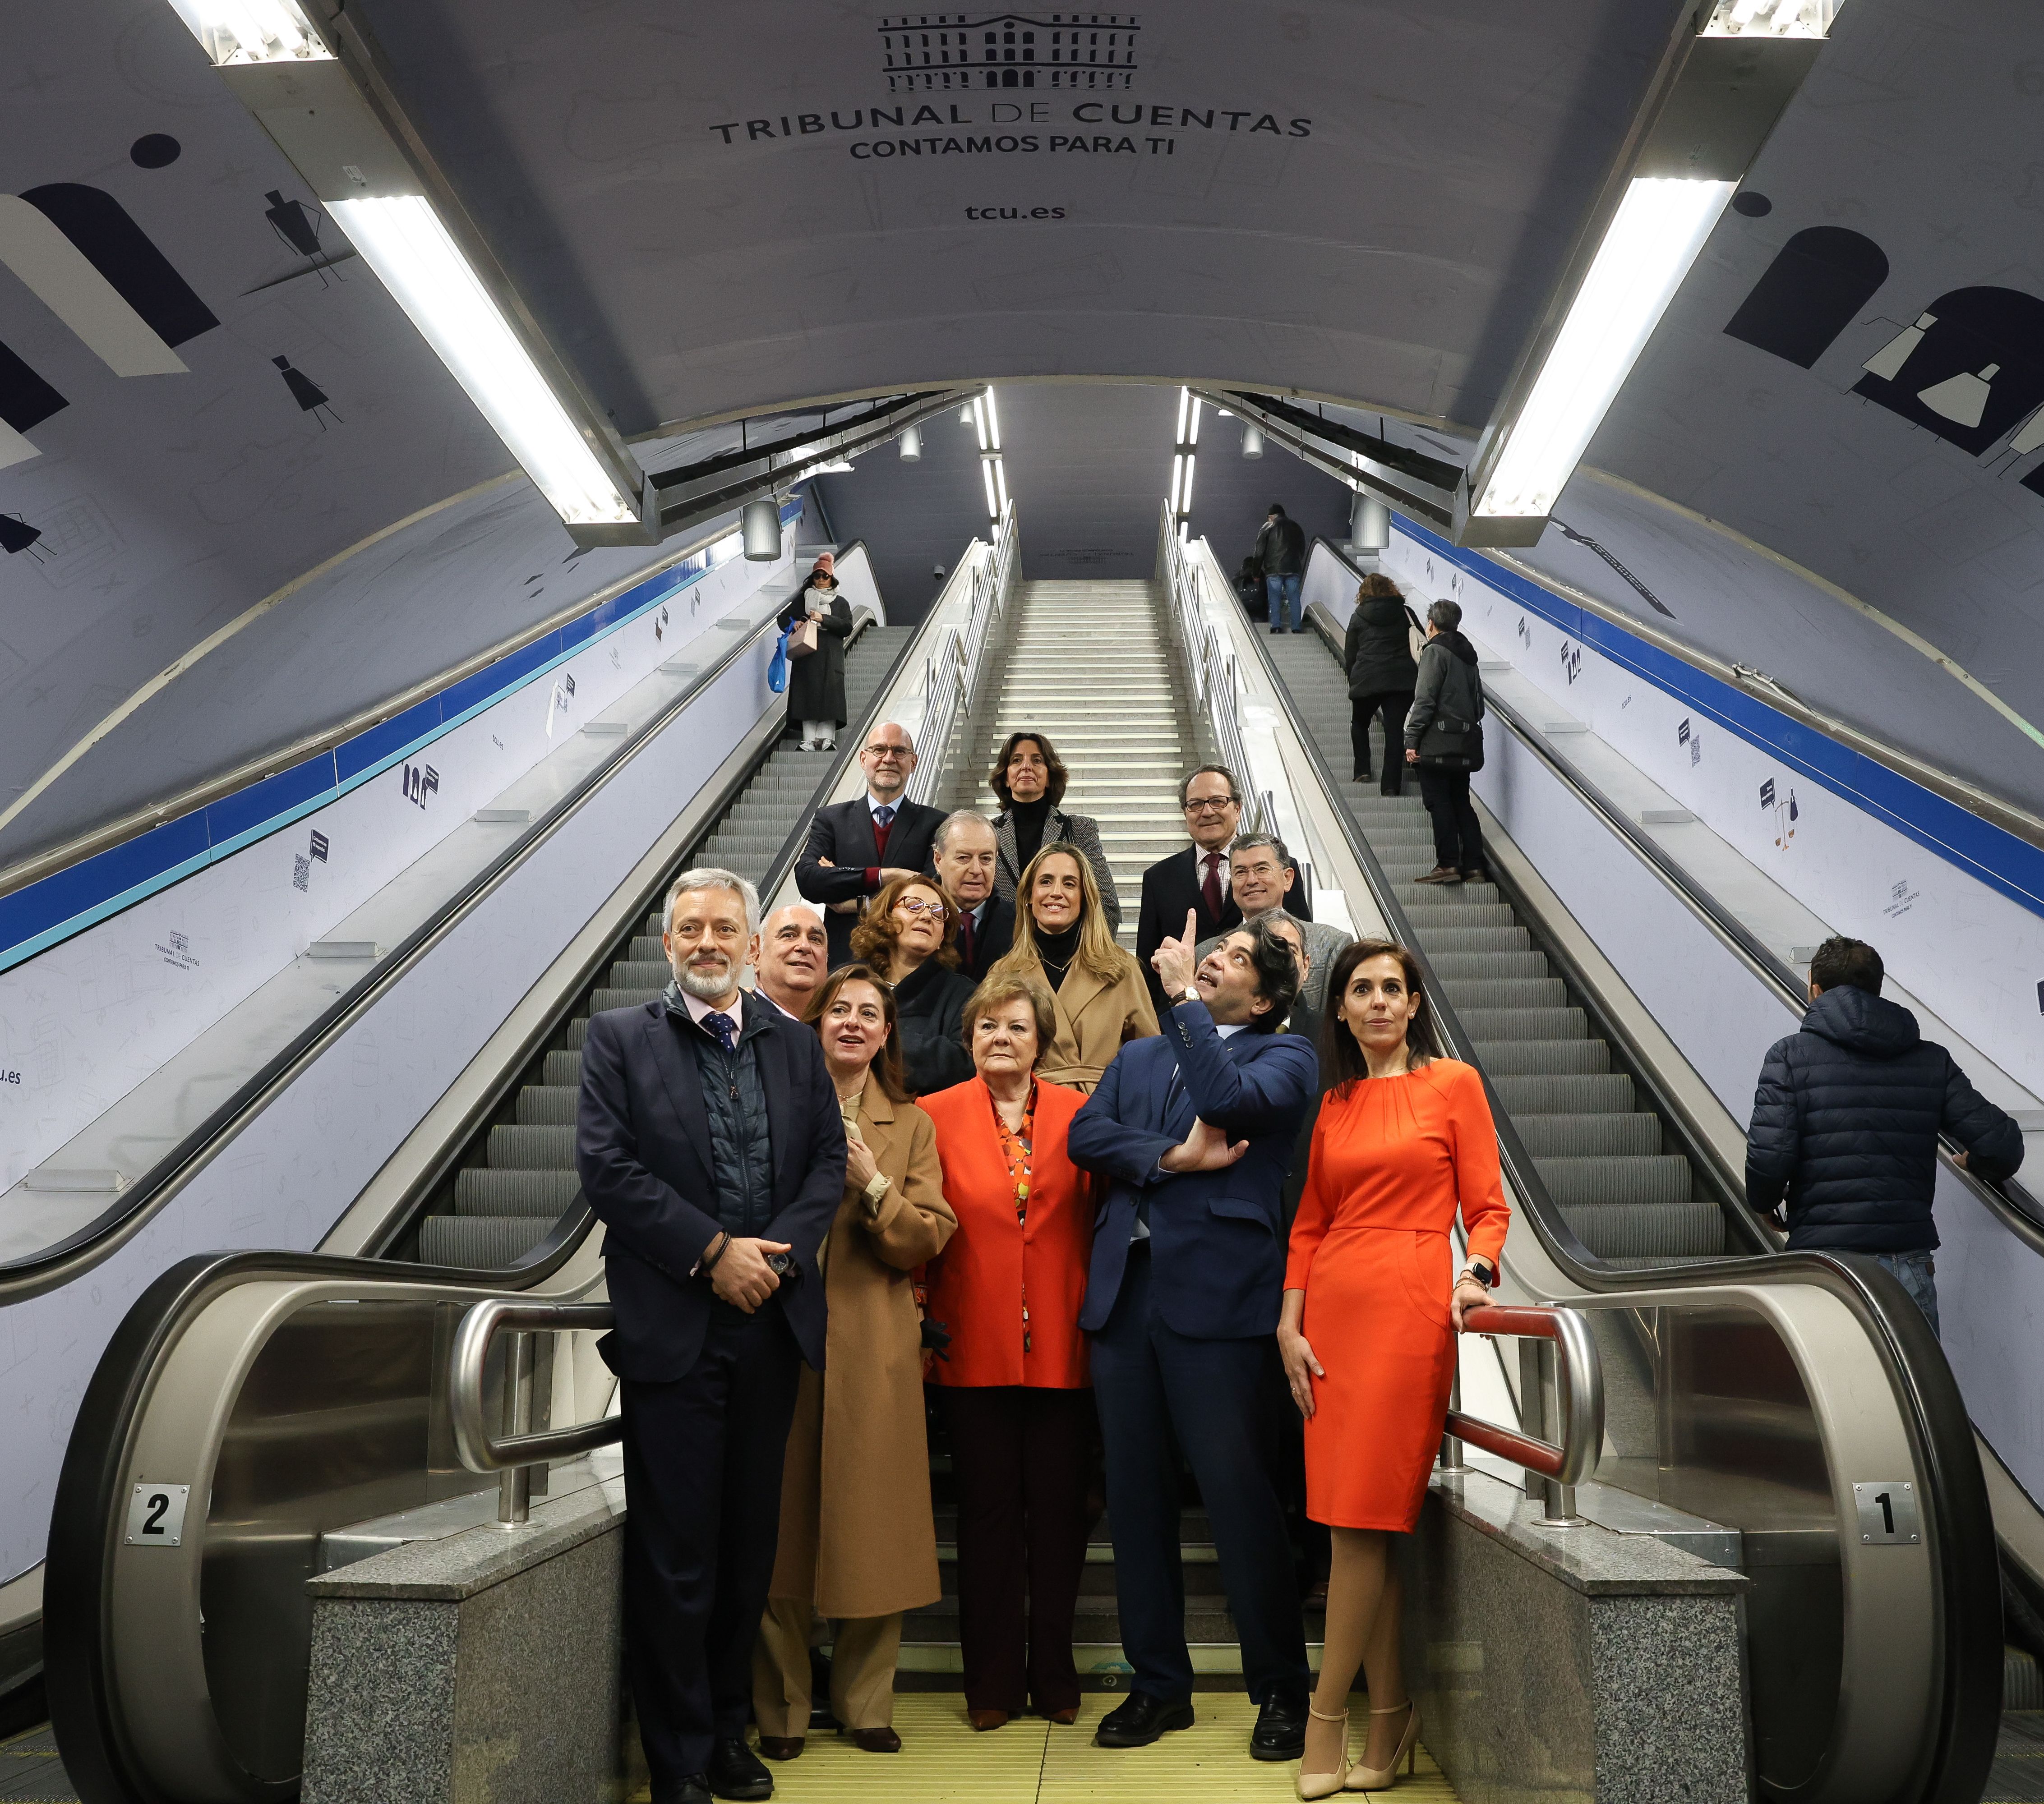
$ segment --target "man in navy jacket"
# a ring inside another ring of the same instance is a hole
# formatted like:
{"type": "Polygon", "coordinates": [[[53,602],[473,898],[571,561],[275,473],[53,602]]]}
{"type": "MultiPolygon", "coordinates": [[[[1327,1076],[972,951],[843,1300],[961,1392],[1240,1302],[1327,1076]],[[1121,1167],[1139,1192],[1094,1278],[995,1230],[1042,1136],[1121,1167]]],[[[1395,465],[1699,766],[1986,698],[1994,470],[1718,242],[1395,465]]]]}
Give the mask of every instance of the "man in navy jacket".
{"type": "Polygon", "coordinates": [[[775,1559],[782,1472],[801,1363],[823,1367],[826,1307],[816,1254],[843,1196],[847,1146],[835,1091],[815,1032],[740,988],[739,977],[759,910],[753,886],[728,871],[705,867],[684,873],[669,895],[665,944],[675,977],[662,1000],[591,1017],[582,1059],[576,1160],[586,1197],[607,1230],[603,1249],[617,1330],[598,1348],[621,1382],[625,1494],[624,1616],[627,1664],[656,1804],[770,1797],[772,1778],[746,1744],[752,1651],[775,1559]]]}
{"type": "Polygon", "coordinates": [[[1262,922],[1234,931],[1194,971],[1197,919],[1189,915],[1183,938],[1163,940],[1153,961],[1173,1006],[1158,1035],[1124,1045],[1070,1129],[1073,1161],[1113,1180],[1097,1226],[1081,1326],[1092,1335],[1092,1372],[1107,1452],[1107,1491],[1123,1642],[1135,1671],[1130,1697],[1102,1721],[1096,1739],[1110,1748],[1143,1745],[1193,1723],[1192,1668],[1185,1632],[1178,1456],[1183,1450],[1208,1511],[1250,1693],[1261,1707],[1250,1751],[1259,1760],[1287,1760],[1301,1754],[1310,1679],[1297,1583],[1282,1509],[1264,1457],[1261,1421],[1282,1295],[1285,1252],[1281,1201],[1297,1127],[1316,1090],[1317,1058],[1306,1040],[1273,1031],[1285,1019],[1300,981],[1292,946],[1262,922]]]}
{"type": "Polygon", "coordinates": [[[1939,1134],[1949,1134],[1963,1149],[1959,1162],[1991,1179],[2011,1176],[2024,1155],[2020,1129],[2008,1115],[1979,1096],[1944,1047],[1922,1040],[1914,1015],[1878,995],[1885,973],[1877,951],[1862,942],[1834,937],[1819,947],[1811,965],[1811,1005],[1799,1032],[1774,1044],[1763,1064],[1749,1134],[1746,1186],[1749,1206],[1770,1215],[1786,1197],[1789,1247],[1868,1253],[1897,1277],[1938,1330],[1933,1251],[1939,1242],[1932,1215],[1939,1134]]]}

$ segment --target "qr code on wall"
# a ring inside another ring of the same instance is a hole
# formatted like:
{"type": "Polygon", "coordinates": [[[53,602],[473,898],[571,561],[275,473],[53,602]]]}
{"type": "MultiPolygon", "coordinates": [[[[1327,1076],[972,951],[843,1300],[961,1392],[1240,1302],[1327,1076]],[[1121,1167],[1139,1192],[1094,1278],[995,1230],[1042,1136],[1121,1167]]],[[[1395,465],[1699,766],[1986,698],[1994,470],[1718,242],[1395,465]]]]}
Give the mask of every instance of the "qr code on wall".
{"type": "Polygon", "coordinates": [[[301,892],[308,892],[311,861],[307,855],[296,854],[294,859],[293,885],[301,892]]]}

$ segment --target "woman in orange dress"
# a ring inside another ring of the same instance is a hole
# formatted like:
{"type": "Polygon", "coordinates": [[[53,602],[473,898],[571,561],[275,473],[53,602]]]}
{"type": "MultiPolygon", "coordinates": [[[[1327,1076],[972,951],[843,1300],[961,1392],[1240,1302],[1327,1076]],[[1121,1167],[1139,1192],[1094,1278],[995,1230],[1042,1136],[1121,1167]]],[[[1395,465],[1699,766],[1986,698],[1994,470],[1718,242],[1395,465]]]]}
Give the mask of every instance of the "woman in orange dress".
{"type": "Polygon", "coordinates": [[[1332,1550],[1324,1649],[1297,1787],[1302,1799],[1389,1786],[1418,1738],[1418,1714],[1405,1692],[1400,1659],[1400,1595],[1387,1537],[1415,1528],[1444,1425],[1465,1311],[1487,1303],[1508,1223],[1493,1123],[1480,1076],[1472,1066],[1440,1056],[1412,954],[1383,940],[1364,940],[1343,948],[1334,961],[1320,1058],[1327,1094],[1312,1137],[1308,1178],[1292,1231],[1278,1341],[1292,1394],[1304,1416],[1308,1515],[1331,1529],[1332,1550]],[[1362,1760],[1351,1772],[1347,1757],[1347,1698],[1359,1666],[1366,1672],[1371,1722],[1362,1760]],[[1453,1278],[1450,1233],[1460,1203],[1470,1261],[1453,1278]]]}

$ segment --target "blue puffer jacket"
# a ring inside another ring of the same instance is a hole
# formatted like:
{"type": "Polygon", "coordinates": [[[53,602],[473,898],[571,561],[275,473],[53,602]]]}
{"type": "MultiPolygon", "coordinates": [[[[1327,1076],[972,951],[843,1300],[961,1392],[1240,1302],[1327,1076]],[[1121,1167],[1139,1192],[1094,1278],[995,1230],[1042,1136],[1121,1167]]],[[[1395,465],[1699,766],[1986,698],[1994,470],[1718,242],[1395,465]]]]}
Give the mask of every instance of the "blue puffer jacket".
{"type": "Polygon", "coordinates": [[[1759,1081],[1748,1142],[1746,1188],[1750,1207],[1770,1214],[1787,1195],[1790,1246],[1887,1253],[1934,1248],[1940,1243],[1931,1218],[1938,1142],[1942,1130],[1969,1151],[1969,1168],[1988,1178],[2012,1175],[2024,1154],[2020,1130],[2011,1117],[1977,1094],[1944,1047],[1923,1041],[1910,1011],[1854,987],[1842,985],[1823,992],[1810,1006],[1800,1032],[1779,1041],[1769,1051],[1759,1081]]]}

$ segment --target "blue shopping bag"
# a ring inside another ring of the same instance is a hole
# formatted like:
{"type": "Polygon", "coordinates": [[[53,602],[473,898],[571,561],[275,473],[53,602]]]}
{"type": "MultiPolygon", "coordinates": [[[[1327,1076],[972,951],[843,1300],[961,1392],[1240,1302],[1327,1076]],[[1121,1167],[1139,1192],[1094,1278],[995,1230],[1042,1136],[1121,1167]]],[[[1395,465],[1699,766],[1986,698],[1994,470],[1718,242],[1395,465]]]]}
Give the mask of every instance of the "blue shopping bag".
{"type": "Polygon", "coordinates": [[[784,631],[780,636],[770,663],[767,676],[770,689],[776,694],[784,693],[787,685],[789,670],[788,647],[791,631],[784,631]]]}

